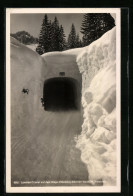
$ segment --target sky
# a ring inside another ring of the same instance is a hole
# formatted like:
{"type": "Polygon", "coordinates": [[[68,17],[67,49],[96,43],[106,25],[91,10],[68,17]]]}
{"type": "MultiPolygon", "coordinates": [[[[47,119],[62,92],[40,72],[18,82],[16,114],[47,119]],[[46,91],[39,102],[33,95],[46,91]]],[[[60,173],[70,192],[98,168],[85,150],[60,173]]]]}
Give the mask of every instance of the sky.
{"type": "MultiPolygon", "coordinates": [[[[28,32],[32,35],[36,37],[38,37],[40,32],[41,26],[44,16],[44,14],[11,14],[11,21],[10,25],[11,29],[11,33],[17,33],[15,32],[24,30],[28,32]]],[[[83,14],[47,14],[49,20],[53,21],[55,17],[56,16],[59,22],[59,24],[63,26],[64,27],[64,31],[66,36],[67,37],[70,32],[72,24],[73,23],[74,23],[76,30],[77,33],[79,33],[79,36],[82,37],[82,34],[80,33],[80,29],[83,17],[83,14]]]]}
{"type": "MultiPolygon", "coordinates": [[[[26,31],[35,37],[39,37],[39,33],[40,33],[41,26],[44,16],[44,14],[11,14],[11,20],[10,25],[11,33],[15,33],[19,31],[26,31]]],[[[53,21],[55,17],[56,16],[59,22],[59,24],[63,26],[66,37],[68,37],[68,33],[69,34],[71,29],[72,23],[74,23],[76,30],[76,31],[79,35],[81,39],[82,35],[80,32],[80,28],[82,23],[83,17],[84,14],[80,13],[64,14],[57,14],[53,13],[55,14],[47,14],[49,20],[53,21]]],[[[111,14],[114,18],[115,18],[115,14],[111,14]]]]}

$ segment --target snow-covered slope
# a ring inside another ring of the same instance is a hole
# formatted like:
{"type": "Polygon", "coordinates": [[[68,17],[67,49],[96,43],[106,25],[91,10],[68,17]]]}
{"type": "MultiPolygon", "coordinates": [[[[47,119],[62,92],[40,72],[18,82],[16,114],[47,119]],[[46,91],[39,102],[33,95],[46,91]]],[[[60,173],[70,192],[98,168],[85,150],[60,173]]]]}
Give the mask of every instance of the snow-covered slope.
{"type": "Polygon", "coordinates": [[[77,62],[79,69],[82,74],[82,102],[84,113],[84,121],[82,127],[82,131],[77,141],[77,146],[81,151],[81,159],[87,166],[90,180],[97,180],[102,179],[105,185],[116,185],[116,122],[116,74],[115,53],[116,43],[115,39],[116,33],[114,27],[113,29],[105,34],[98,40],[94,42],[89,46],[85,48],[82,52],[77,58],[77,62]]]}
{"type": "Polygon", "coordinates": [[[26,46],[34,51],[36,51],[37,45],[39,44],[28,44],[30,45],[26,45],[26,46]]]}

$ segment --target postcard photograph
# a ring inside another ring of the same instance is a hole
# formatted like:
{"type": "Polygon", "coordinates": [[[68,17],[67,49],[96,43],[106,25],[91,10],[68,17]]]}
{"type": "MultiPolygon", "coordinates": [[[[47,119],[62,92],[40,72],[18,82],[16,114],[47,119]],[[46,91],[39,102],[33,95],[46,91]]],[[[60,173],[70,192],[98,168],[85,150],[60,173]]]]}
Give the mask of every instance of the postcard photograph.
{"type": "Polygon", "coordinates": [[[20,193],[27,192],[99,192],[120,192],[121,176],[121,156],[120,158],[121,149],[120,104],[120,72],[121,68],[120,59],[120,41],[121,37],[120,32],[120,8],[26,8],[6,8],[6,192],[16,192],[20,193]]]}

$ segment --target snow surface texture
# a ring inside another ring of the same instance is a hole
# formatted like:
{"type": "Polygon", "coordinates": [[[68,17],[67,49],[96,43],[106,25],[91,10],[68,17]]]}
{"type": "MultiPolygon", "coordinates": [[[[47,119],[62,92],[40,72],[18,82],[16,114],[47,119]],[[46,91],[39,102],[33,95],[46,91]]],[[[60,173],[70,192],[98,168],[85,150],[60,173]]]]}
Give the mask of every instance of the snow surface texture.
{"type": "Polygon", "coordinates": [[[45,61],[38,54],[17,41],[16,39],[11,37],[11,108],[12,128],[13,132],[12,133],[13,137],[20,134],[20,132],[22,133],[26,132],[26,127],[28,128],[27,129],[32,131],[33,127],[33,121],[37,121],[40,115],[39,114],[42,109],[39,98],[43,96],[43,90],[44,77],[45,77],[47,73],[47,69],[45,61]],[[29,93],[27,96],[22,92],[23,88],[28,89],[29,89],[29,93]]]}
{"type": "Polygon", "coordinates": [[[83,162],[87,165],[89,177],[89,180],[96,181],[102,179],[104,185],[116,185],[116,62],[115,64],[116,56],[116,29],[114,28],[94,42],[83,50],[81,54],[77,58],[77,63],[79,67],[80,72],[82,75],[82,103],[84,112],[83,116],[84,120],[82,127],[82,131],[77,141],[77,146],[81,151],[81,158],[83,162]]]}
{"type": "Polygon", "coordinates": [[[65,72],[65,77],[70,77],[76,79],[80,83],[82,79],[81,80],[81,75],[78,68],[76,61],[77,56],[77,52],[79,55],[79,51],[81,51],[81,49],[77,49],[73,50],[70,50],[62,52],[50,52],[42,55],[42,57],[45,61],[47,65],[48,70],[47,74],[47,78],[59,77],[59,73],[61,72],[65,72]]]}

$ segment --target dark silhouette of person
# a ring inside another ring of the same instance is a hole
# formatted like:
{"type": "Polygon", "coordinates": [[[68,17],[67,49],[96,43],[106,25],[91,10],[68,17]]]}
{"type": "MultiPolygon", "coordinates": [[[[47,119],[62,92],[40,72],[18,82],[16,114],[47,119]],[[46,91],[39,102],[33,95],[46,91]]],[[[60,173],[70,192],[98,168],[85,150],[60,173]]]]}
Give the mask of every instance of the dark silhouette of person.
{"type": "Polygon", "coordinates": [[[25,94],[26,92],[28,94],[29,93],[29,89],[27,89],[23,88],[22,92],[25,94]]]}

